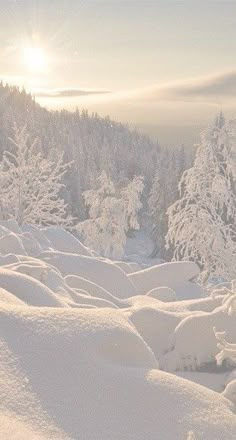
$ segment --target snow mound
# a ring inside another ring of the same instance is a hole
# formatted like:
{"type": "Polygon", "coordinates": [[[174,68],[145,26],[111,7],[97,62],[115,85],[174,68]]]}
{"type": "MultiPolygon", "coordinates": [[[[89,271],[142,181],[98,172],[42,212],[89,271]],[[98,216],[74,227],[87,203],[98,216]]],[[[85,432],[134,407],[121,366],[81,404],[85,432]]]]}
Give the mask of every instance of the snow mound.
{"type": "MultiPolygon", "coordinates": [[[[83,311],[76,309],[30,308],[1,309],[0,314],[0,339],[1,343],[0,362],[1,379],[0,396],[0,406],[2,413],[16,423],[19,431],[15,438],[50,439],[77,439],[152,440],[157,438],[169,440],[183,440],[191,429],[198,434],[199,438],[210,440],[234,440],[236,432],[236,423],[230,401],[219,394],[185,380],[157,370],[155,357],[133,326],[116,310],[83,311]]],[[[9,438],[9,431],[4,422],[3,438],[9,438]]]]}
{"type": "Polygon", "coordinates": [[[81,277],[80,277],[73,275],[69,275],[65,277],[65,281],[69,287],[70,286],[73,289],[79,289],[84,291],[91,296],[92,296],[106,300],[112,302],[112,303],[118,305],[116,306],[122,307],[122,302],[117,298],[111,294],[106,290],[97,284],[96,284],[81,277]]]}
{"type": "Polygon", "coordinates": [[[130,264],[127,263],[122,261],[114,261],[114,264],[120,268],[126,273],[129,274],[129,273],[133,273],[135,271],[131,268],[130,264]]]}
{"type": "Polygon", "coordinates": [[[11,234],[11,231],[5,227],[0,225],[0,237],[2,237],[9,234],[10,232],[11,234]]]}
{"type": "Polygon", "coordinates": [[[236,380],[233,380],[227,385],[223,393],[222,394],[229,400],[234,404],[234,408],[236,412],[236,380]]]}
{"type": "Polygon", "coordinates": [[[72,307],[75,307],[79,305],[85,305],[95,307],[107,307],[116,308],[115,304],[110,300],[106,300],[99,298],[88,298],[87,293],[80,289],[75,290],[70,288],[60,273],[54,268],[48,265],[44,264],[37,264],[29,261],[25,263],[23,262],[16,264],[9,265],[4,267],[4,269],[9,269],[23,274],[28,275],[39,281],[49,288],[58,298],[66,303],[72,307]]]}
{"type": "Polygon", "coordinates": [[[16,234],[21,234],[22,232],[20,227],[17,222],[13,217],[12,219],[4,220],[0,220],[0,226],[7,229],[7,230],[12,232],[16,234]]]}
{"type": "Polygon", "coordinates": [[[178,376],[203,386],[217,392],[222,393],[225,387],[224,385],[226,374],[228,374],[223,371],[214,371],[181,371],[175,372],[178,376]]]}
{"type": "Polygon", "coordinates": [[[228,375],[227,373],[226,379],[224,383],[225,386],[229,384],[231,381],[236,380],[236,369],[233,369],[228,375]]]}
{"type": "Polygon", "coordinates": [[[224,298],[223,296],[217,296],[215,297],[209,297],[196,299],[176,301],[174,302],[165,302],[159,303],[159,308],[163,310],[180,313],[185,312],[199,312],[197,311],[211,312],[217,308],[222,305],[222,302],[224,298]]]}
{"type": "Polygon", "coordinates": [[[83,245],[78,239],[67,231],[62,228],[58,227],[49,227],[41,229],[51,244],[54,249],[62,252],[78,254],[78,255],[91,256],[90,250],[83,245]]]}
{"type": "Polygon", "coordinates": [[[4,266],[5,265],[14,263],[19,262],[19,258],[14,254],[9,253],[9,254],[4,255],[0,255],[0,266],[4,266]]]}
{"type": "MultiPolygon", "coordinates": [[[[182,284],[186,281],[191,280],[199,274],[199,269],[195,262],[173,262],[171,263],[166,263],[150,267],[140,271],[134,273],[128,274],[129,279],[134,283],[137,289],[139,294],[145,294],[155,288],[165,286],[171,288],[176,292],[177,286],[180,290],[182,284]]],[[[191,292],[189,292],[190,296],[191,298],[191,292]]]]}
{"type": "Polygon", "coordinates": [[[226,331],[230,341],[236,341],[236,333],[235,316],[228,315],[226,307],[222,306],[209,313],[205,312],[200,312],[189,316],[182,320],[175,330],[173,336],[173,344],[172,351],[166,353],[160,361],[161,368],[167,371],[184,370],[195,370],[209,363],[215,363],[216,354],[218,353],[217,342],[213,328],[215,328],[219,331],[226,331]]]}
{"type": "Polygon", "coordinates": [[[157,299],[158,300],[165,302],[171,302],[176,301],[176,295],[174,291],[171,288],[167,287],[157,287],[159,288],[155,288],[148,292],[146,295],[157,299]]]}
{"type": "Polygon", "coordinates": [[[25,306],[26,304],[21,300],[14,295],[8,291],[2,288],[0,288],[0,303],[1,305],[6,304],[4,305],[19,306],[25,306]]]}
{"type": "Polygon", "coordinates": [[[26,232],[30,233],[39,244],[42,250],[47,250],[52,249],[52,245],[46,236],[43,232],[43,230],[40,230],[38,226],[25,224],[21,226],[21,228],[24,233],[26,232]]]}
{"type": "Polygon", "coordinates": [[[167,348],[170,344],[170,337],[172,333],[181,320],[181,317],[177,316],[176,314],[160,310],[158,310],[158,305],[156,308],[153,306],[137,307],[132,308],[126,313],[128,318],[134,325],[140,334],[153,351],[157,358],[162,355],[163,355],[167,348]]]}
{"type": "Polygon", "coordinates": [[[61,300],[55,293],[43,284],[30,276],[2,268],[0,268],[0,287],[5,289],[27,304],[39,307],[66,307],[66,303],[61,300]]]}
{"type": "Polygon", "coordinates": [[[26,252],[22,241],[20,237],[16,234],[12,232],[13,233],[11,233],[0,238],[0,253],[3,254],[8,254],[10,253],[22,255],[26,255],[26,252]]]}
{"type": "Polygon", "coordinates": [[[32,262],[19,262],[10,264],[4,266],[4,270],[5,269],[21,273],[29,276],[45,284],[45,281],[47,277],[47,273],[49,270],[49,266],[48,268],[46,264],[35,264],[32,262]]]}
{"type": "Polygon", "coordinates": [[[24,232],[20,237],[21,239],[25,250],[28,255],[36,256],[40,254],[43,250],[39,243],[32,234],[33,233],[28,232],[24,232]]]}
{"type": "Polygon", "coordinates": [[[202,287],[198,284],[190,281],[184,281],[181,283],[176,283],[174,287],[175,292],[178,300],[183,300],[193,298],[191,299],[196,299],[205,297],[205,292],[202,287]]]}
{"type": "Polygon", "coordinates": [[[54,252],[44,252],[38,257],[41,259],[58,268],[63,276],[74,275],[84,278],[102,287],[113,295],[119,298],[127,298],[136,294],[137,292],[133,283],[124,272],[109,260],[102,259],[66,253],[54,252]]]}
{"type": "Polygon", "coordinates": [[[128,264],[132,270],[133,273],[139,271],[143,269],[142,265],[137,263],[138,262],[129,262],[128,264]]]}
{"type": "Polygon", "coordinates": [[[214,364],[218,350],[214,330],[226,331],[228,340],[235,343],[236,337],[235,316],[227,314],[227,304],[223,302],[226,295],[219,291],[203,299],[201,288],[191,280],[198,275],[199,269],[194,263],[168,263],[144,269],[141,263],[137,265],[125,262],[113,262],[108,259],[98,257],[86,248],[72,235],[60,228],[53,227],[41,229],[37,226],[23,225],[20,229],[14,220],[0,223],[0,318],[0,439],[61,440],[101,440],[153,440],[158,438],[168,440],[184,440],[191,430],[202,440],[232,440],[236,438],[235,400],[235,377],[225,372],[220,375],[209,378],[209,373],[191,373],[182,370],[194,370],[214,364]],[[180,374],[188,380],[158,370],[158,366],[169,371],[181,370],[180,374]],[[224,392],[219,394],[197,384],[199,383],[220,391],[227,385],[224,392]],[[189,298],[182,301],[178,298],[189,298]]]}
{"type": "MultiPolygon", "coordinates": [[[[61,433],[55,429],[54,430],[48,425],[47,429],[40,427],[40,423],[35,423],[35,416],[33,419],[33,423],[27,420],[24,416],[20,417],[12,412],[7,412],[3,411],[5,412],[0,413],[0,419],[1,433],[2,439],[19,440],[31,439],[34,440],[44,440],[48,439],[57,440],[65,440],[66,437],[61,435],[61,433]]],[[[41,424],[45,421],[41,418],[41,424]]]]}

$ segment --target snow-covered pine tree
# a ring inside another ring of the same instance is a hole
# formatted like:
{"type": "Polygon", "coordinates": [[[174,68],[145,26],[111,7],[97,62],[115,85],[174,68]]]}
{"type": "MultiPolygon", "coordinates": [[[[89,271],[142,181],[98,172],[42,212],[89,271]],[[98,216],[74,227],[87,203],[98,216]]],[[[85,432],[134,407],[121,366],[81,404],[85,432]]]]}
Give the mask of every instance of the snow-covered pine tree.
{"type": "Polygon", "coordinates": [[[137,215],[142,206],[140,199],[143,189],[143,177],[135,177],[127,186],[120,191],[116,190],[114,184],[104,170],[101,175],[97,180],[97,188],[90,190],[84,192],[84,196],[85,204],[88,209],[88,213],[90,218],[78,224],[76,228],[87,246],[104,256],[116,258],[122,257],[127,238],[127,234],[130,229],[135,230],[139,229],[139,225],[137,215]]]}
{"type": "Polygon", "coordinates": [[[149,210],[151,218],[152,224],[152,230],[151,234],[154,244],[152,255],[153,257],[157,256],[164,257],[163,251],[165,250],[165,234],[163,230],[163,225],[165,224],[166,210],[167,209],[166,202],[166,192],[162,186],[161,175],[161,171],[159,167],[155,175],[148,202],[149,206],[149,210]]]}
{"type": "Polygon", "coordinates": [[[60,225],[67,227],[71,225],[72,219],[67,216],[66,205],[60,194],[63,188],[62,179],[67,171],[70,164],[64,164],[62,155],[61,154],[56,162],[43,157],[42,153],[38,151],[37,138],[33,143],[29,142],[29,136],[26,126],[19,130],[15,124],[14,131],[14,138],[10,140],[13,148],[11,152],[5,150],[0,166],[0,218],[3,219],[15,218],[19,224],[27,223],[31,224],[52,225],[60,225]]]}
{"type": "Polygon", "coordinates": [[[143,206],[140,199],[144,188],[144,178],[141,176],[135,176],[132,181],[128,183],[128,184],[125,188],[121,190],[121,198],[123,201],[124,207],[124,211],[126,216],[127,230],[139,230],[140,229],[138,218],[138,214],[142,207],[143,206]]]}
{"type": "Polygon", "coordinates": [[[193,167],[183,173],[179,186],[180,199],[168,209],[169,229],[166,238],[167,248],[174,247],[174,260],[194,260],[202,267],[202,279],[206,280],[210,276],[215,276],[230,280],[236,277],[236,244],[235,240],[236,216],[235,166],[234,145],[231,126],[225,122],[224,116],[220,114],[202,136],[202,141],[198,148],[193,167]]]}
{"type": "Polygon", "coordinates": [[[159,160],[148,200],[149,213],[152,221],[152,230],[151,234],[154,245],[152,257],[158,256],[165,259],[171,259],[171,253],[165,248],[165,239],[168,229],[168,218],[166,212],[168,208],[178,197],[178,182],[186,166],[185,159],[185,152],[184,147],[177,148],[175,149],[167,149],[160,154],[159,160]]]}

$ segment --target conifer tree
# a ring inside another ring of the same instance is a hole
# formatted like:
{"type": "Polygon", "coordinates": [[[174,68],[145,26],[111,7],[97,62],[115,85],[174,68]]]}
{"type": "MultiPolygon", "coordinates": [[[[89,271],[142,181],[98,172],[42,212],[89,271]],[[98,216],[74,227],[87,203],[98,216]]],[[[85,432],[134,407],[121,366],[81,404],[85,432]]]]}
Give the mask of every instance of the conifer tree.
{"type": "Polygon", "coordinates": [[[220,114],[204,133],[197,151],[193,167],[183,173],[179,186],[180,199],[168,209],[169,229],[166,238],[167,248],[174,247],[174,259],[195,260],[203,270],[202,276],[205,280],[211,275],[230,280],[236,276],[236,206],[235,173],[234,139],[231,125],[226,123],[223,114],[220,114]]]}

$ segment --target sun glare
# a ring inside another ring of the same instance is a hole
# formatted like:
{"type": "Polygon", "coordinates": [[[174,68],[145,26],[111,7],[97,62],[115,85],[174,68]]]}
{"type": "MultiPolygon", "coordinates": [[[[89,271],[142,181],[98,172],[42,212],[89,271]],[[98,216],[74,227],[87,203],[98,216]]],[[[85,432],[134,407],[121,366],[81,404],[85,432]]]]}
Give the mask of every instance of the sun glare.
{"type": "Polygon", "coordinates": [[[42,72],[46,70],[47,64],[46,56],[43,48],[37,47],[29,47],[24,49],[24,53],[23,54],[25,63],[30,70],[34,72],[42,72]]]}

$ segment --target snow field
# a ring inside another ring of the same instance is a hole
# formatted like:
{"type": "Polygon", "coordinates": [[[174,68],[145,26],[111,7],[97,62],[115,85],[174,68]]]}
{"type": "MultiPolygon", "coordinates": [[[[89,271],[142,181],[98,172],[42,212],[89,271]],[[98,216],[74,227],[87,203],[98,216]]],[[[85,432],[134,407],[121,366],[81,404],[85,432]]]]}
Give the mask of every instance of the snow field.
{"type": "Polygon", "coordinates": [[[21,228],[14,222],[4,222],[0,229],[2,243],[0,261],[0,438],[22,440],[26,439],[117,440],[182,440],[188,438],[188,433],[193,432],[197,440],[232,440],[236,438],[235,393],[235,373],[231,362],[218,367],[215,358],[218,352],[217,343],[213,328],[226,332],[228,342],[236,342],[236,318],[234,313],[229,314],[223,291],[209,297],[191,280],[198,275],[198,267],[193,263],[170,263],[139,270],[131,263],[114,262],[96,257],[73,236],[59,228],[40,228],[26,225],[21,228]]]}

